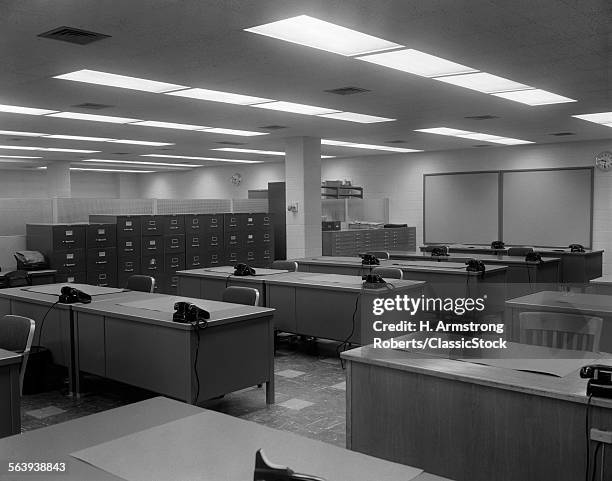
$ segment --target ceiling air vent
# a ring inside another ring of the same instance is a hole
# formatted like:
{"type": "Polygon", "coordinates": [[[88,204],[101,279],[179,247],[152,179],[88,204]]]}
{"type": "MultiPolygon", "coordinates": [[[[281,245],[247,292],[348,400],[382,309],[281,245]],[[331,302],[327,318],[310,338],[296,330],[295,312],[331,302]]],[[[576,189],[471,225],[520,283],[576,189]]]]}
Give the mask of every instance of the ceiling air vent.
{"type": "Polygon", "coordinates": [[[97,103],[87,102],[86,103],[76,104],[78,105],[73,105],[72,107],[85,109],[98,110],[114,107],[111,105],[97,103]]]}
{"type": "Polygon", "coordinates": [[[475,116],[468,116],[464,117],[465,119],[476,120],[488,120],[497,119],[500,117],[493,115],[477,115],[475,116]]]}
{"type": "Polygon", "coordinates": [[[270,125],[266,126],[259,127],[259,128],[265,130],[269,130],[273,131],[274,130],[278,130],[287,128],[286,126],[278,125],[270,125]]]}
{"type": "Polygon", "coordinates": [[[390,144],[403,144],[408,143],[404,140],[387,140],[389,141],[385,141],[385,143],[390,144]]]}
{"type": "Polygon", "coordinates": [[[548,135],[555,136],[569,136],[576,135],[575,133],[571,132],[559,132],[555,133],[552,133],[548,135]]]}
{"type": "Polygon", "coordinates": [[[339,95],[352,95],[361,93],[370,92],[370,90],[368,89],[352,86],[348,86],[346,87],[337,88],[335,89],[325,90],[325,92],[334,94],[339,95]]]}
{"type": "Polygon", "coordinates": [[[215,143],[226,145],[246,145],[246,143],[231,141],[219,141],[215,143]]]}
{"type": "Polygon", "coordinates": [[[132,155],[128,152],[113,152],[110,154],[115,155],[132,155]]]}
{"type": "Polygon", "coordinates": [[[63,41],[75,44],[84,45],[110,37],[110,35],[107,35],[65,26],[57,28],[37,35],[40,37],[63,41]]]}

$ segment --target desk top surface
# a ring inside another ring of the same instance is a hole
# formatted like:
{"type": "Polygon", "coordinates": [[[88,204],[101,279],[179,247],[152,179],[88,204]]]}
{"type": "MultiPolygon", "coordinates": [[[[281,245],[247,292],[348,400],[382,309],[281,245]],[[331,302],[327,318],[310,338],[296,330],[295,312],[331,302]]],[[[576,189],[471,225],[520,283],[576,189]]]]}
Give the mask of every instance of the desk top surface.
{"type": "MultiPolygon", "coordinates": [[[[507,245],[501,249],[493,249],[488,245],[460,244],[449,244],[446,246],[452,249],[471,249],[483,251],[500,252],[507,252],[508,248],[513,247],[532,247],[535,252],[546,254],[571,255],[583,255],[600,254],[605,251],[601,250],[585,249],[585,252],[573,252],[568,248],[539,247],[535,246],[513,246],[507,245]]],[[[444,245],[446,244],[427,244],[429,245],[420,246],[421,249],[434,247],[437,245],[444,245]]]]}
{"type": "Polygon", "coordinates": [[[175,303],[182,301],[191,303],[209,312],[210,316],[208,323],[210,327],[251,319],[270,316],[274,313],[274,309],[209,300],[153,293],[129,292],[122,296],[89,304],[74,304],[73,309],[78,312],[143,322],[176,329],[187,330],[193,329],[191,325],[172,321],[175,303]]]}
{"type": "MultiPolygon", "coordinates": [[[[428,259],[437,262],[451,261],[452,262],[462,262],[472,258],[483,261],[485,263],[512,265],[513,264],[532,264],[538,266],[540,262],[528,262],[521,256],[517,256],[499,255],[474,253],[474,255],[470,255],[458,253],[451,253],[447,256],[433,257],[427,252],[392,250],[387,252],[389,252],[391,260],[398,259],[428,259]]],[[[540,263],[558,263],[562,259],[551,257],[543,257],[540,263]]]]}
{"type": "Polygon", "coordinates": [[[317,474],[331,480],[350,479],[355,481],[376,479],[381,481],[440,480],[444,479],[426,474],[419,469],[393,463],[243,420],[164,398],[158,397],[144,401],[6,438],[0,440],[0,451],[6,459],[31,459],[34,452],[36,458],[67,462],[67,473],[51,475],[59,481],[72,480],[104,481],[135,478],[127,475],[129,471],[137,471],[139,479],[177,479],[183,476],[194,479],[195,474],[206,474],[205,479],[226,479],[231,480],[252,479],[255,449],[262,448],[272,462],[287,465],[299,472],[317,474]],[[138,451],[138,455],[112,455],[119,449],[125,449],[125,442],[130,445],[129,452],[138,451]],[[76,452],[78,456],[104,468],[100,468],[69,455],[76,452]],[[165,472],[151,472],[155,467],[165,472]],[[139,444],[129,443],[138,438],[139,444]]]}
{"type": "Polygon", "coordinates": [[[599,294],[593,294],[574,292],[546,291],[538,292],[505,301],[508,307],[532,308],[549,308],[564,311],[574,311],[588,313],[593,313],[612,314],[612,296],[599,294]]]}
{"type": "Polygon", "coordinates": [[[132,291],[126,291],[122,289],[98,287],[99,286],[68,283],[57,283],[55,284],[46,284],[38,286],[17,287],[4,289],[0,289],[0,299],[20,300],[31,303],[49,306],[55,304],[54,309],[64,309],[69,310],[71,306],[79,305],[77,304],[67,304],[57,303],[59,294],[62,286],[68,286],[92,292],[92,304],[100,301],[123,297],[132,293],[132,291]]]}
{"type": "MultiPolygon", "coordinates": [[[[579,377],[577,370],[562,377],[558,377],[545,374],[517,370],[491,365],[480,364],[475,361],[451,359],[432,355],[426,356],[415,352],[387,349],[375,349],[370,346],[364,346],[359,348],[343,352],[341,357],[350,361],[389,368],[453,380],[463,381],[495,388],[515,391],[581,403],[587,403],[586,390],[587,380],[579,377]]],[[[541,346],[543,359],[552,359],[556,351],[562,353],[567,351],[559,350],[541,346]]],[[[600,398],[592,398],[592,404],[612,409],[612,400],[600,398]]],[[[603,363],[612,363],[607,354],[603,363]]],[[[587,352],[586,357],[595,354],[587,352]]],[[[538,346],[528,346],[532,348],[541,348],[538,346]]]]}
{"type": "Polygon", "coordinates": [[[21,359],[22,355],[12,351],[5,350],[0,347],[0,366],[2,366],[21,363],[21,359]]]}
{"type": "MultiPolygon", "coordinates": [[[[280,275],[271,277],[265,281],[269,285],[299,286],[306,288],[321,288],[329,290],[358,291],[363,290],[363,281],[361,276],[357,276],[334,274],[327,274],[308,272],[291,272],[280,275]]],[[[424,281],[389,279],[388,281],[392,290],[408,290],[422,287],[426,284],[424,281]]],[[[373,289],[366,289],[372,292],[388,292],[386,288],[381,290],[373,289]]]]}
{"type": "Polygon", "coordinates": [[[244,280],[247,282],[264,282],[269,276],[273,276],[289,272],[286,270],[281,270],[261,268],[255,268],[256,274],[255,276],[234,276],[233,274],[235,269],[234,266],[219,266],[213,267],[177,271],[176,275],[181,276],[201,278],[218,278],[227,279],[227,278],[244,280]]]}

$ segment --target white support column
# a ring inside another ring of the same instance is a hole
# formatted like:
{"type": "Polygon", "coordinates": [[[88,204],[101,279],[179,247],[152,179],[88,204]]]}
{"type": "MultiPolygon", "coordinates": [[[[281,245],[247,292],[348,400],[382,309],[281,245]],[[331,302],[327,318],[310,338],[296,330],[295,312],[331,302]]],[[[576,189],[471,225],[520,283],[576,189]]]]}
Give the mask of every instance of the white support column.
{"type": "Polygon", "coordinates": [[[49,197],[54,198],[58,197],[65,198],[71,198],[71,192],[70,167],[70,161],[52,161],[47,166],[46,172],[47,182],[47,190],[49,197]]]}
{"type": "Polygon", "coordinates": [[[321,255],[322,248],[321,223],[321,176],[320,139],[309,137],[295,137],[286,140],[285,172],[286,182],[286,196],[287,206],[296,209],[286,212],[287,251],[287,259],[321,255]]]}

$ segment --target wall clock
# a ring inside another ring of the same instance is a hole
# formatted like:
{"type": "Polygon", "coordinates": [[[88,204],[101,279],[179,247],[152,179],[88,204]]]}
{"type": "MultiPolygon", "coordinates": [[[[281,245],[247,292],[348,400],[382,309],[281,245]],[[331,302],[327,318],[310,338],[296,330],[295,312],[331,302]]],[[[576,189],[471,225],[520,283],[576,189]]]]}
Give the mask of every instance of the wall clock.
{"type": "Polygon", "coordinates": [[[234,173],[231,177],[231,181],[235,186],[239,186],[240,185],[242,181],[242,177],[240,173],[234,173]]]}
{"type": "Polygon", "coordinates": [[[612,167],[612,152],[608,151],[604,151],[596,155],[595,160],[595,164],[599,169],[603,171],[609,171],[612,167]]]}

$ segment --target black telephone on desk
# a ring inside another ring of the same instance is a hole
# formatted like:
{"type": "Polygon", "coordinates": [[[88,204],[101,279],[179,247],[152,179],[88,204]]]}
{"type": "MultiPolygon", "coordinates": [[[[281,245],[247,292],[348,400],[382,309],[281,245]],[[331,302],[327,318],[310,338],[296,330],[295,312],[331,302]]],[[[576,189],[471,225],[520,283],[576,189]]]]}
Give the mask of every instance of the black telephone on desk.
{"type": "Polygon", "coordinates": [[[379,265],[380,261],[375,255],[369,254],[365,253],[367,254],[360,254],[360,256],[362,260],[362,265],[379,265]]]}
{"type": "Polygon", "coordinates": [[[239,263],[234,266],[234,276],[252,276],[256,275],[256,270],[244,263],[239,263]]]}
{"type": "Polygon", "coordinates": [[[465,262],[466,266],[466,270],[469,272],[482,272],[484,273],[486,268],[484,262],[481,261],[476,259],[470,258],[472,259],[469,259],[465,262]]]}
{"type": "Polygon", "coordinates": [[[448,246],[436,246],[438,247],[433,247],[431,251],[431,256],[434,257],[449,256],[448,250],[448,246]]]}
{"type": "Polygon", "coordinates": [[[570,249],[570,252],[575,253],[573,252],[581,253],[585,252],[584,246],[583,246],[580,244],[571,244],[567,247],[570,249]]]}
{"type": "Polygon", "coordinates": [[[592,365],[588,365],[581,368],[579,374],[581,378],[589,379],[586,394],[589,396],[594,395],[592,396],[607,398],[612,398],[612,366],[597,364],[592,365]]]}
{"type": "Polygon", "coordinates": [[[210,313],[194,304],[185,301],[175,302],[174,307],[175,311],[173,315],[173,321],[180,323],[187,323],[195,325],[207,324],[207,321],[210,317],[210,313]]]}
{"type": "Polygon", "coordinates": [[[370,274],[362,276],[363,283],[362,286],[368,289],[378,289],[387,287],[387,282],[379,275],[373,274],[370,274]]]}
{"type": "Polygon", "coordinates": [[[255,481],[325,481],[324,479],[316,476],[300,473],[296,473],[288,467],[280,465],[273,464],[264,457],[263,450],[259,449],[256,453],[254,474],[253,479],[255,481]]]}
{"type": "Polygon", "coordinates": [[[525,257],[525,261],[528,262],[542,262],[542,258],[540,253],[534,252],[528,252],[525,257]]]}
{"type": "Polygon", "coordinates": [[[505,243],[502,241],[498,240],[491,242],[491,249],[504,249],[505,247],[505,243]]]}
{"type": "Polygon", "coordinates": [[[63,286],[61,289],[59,298],[58,302],[66,304],[81,303],[86,304],[92,302],[92,297],[88,294],[75,288],[68,286],[63,286]]]}

